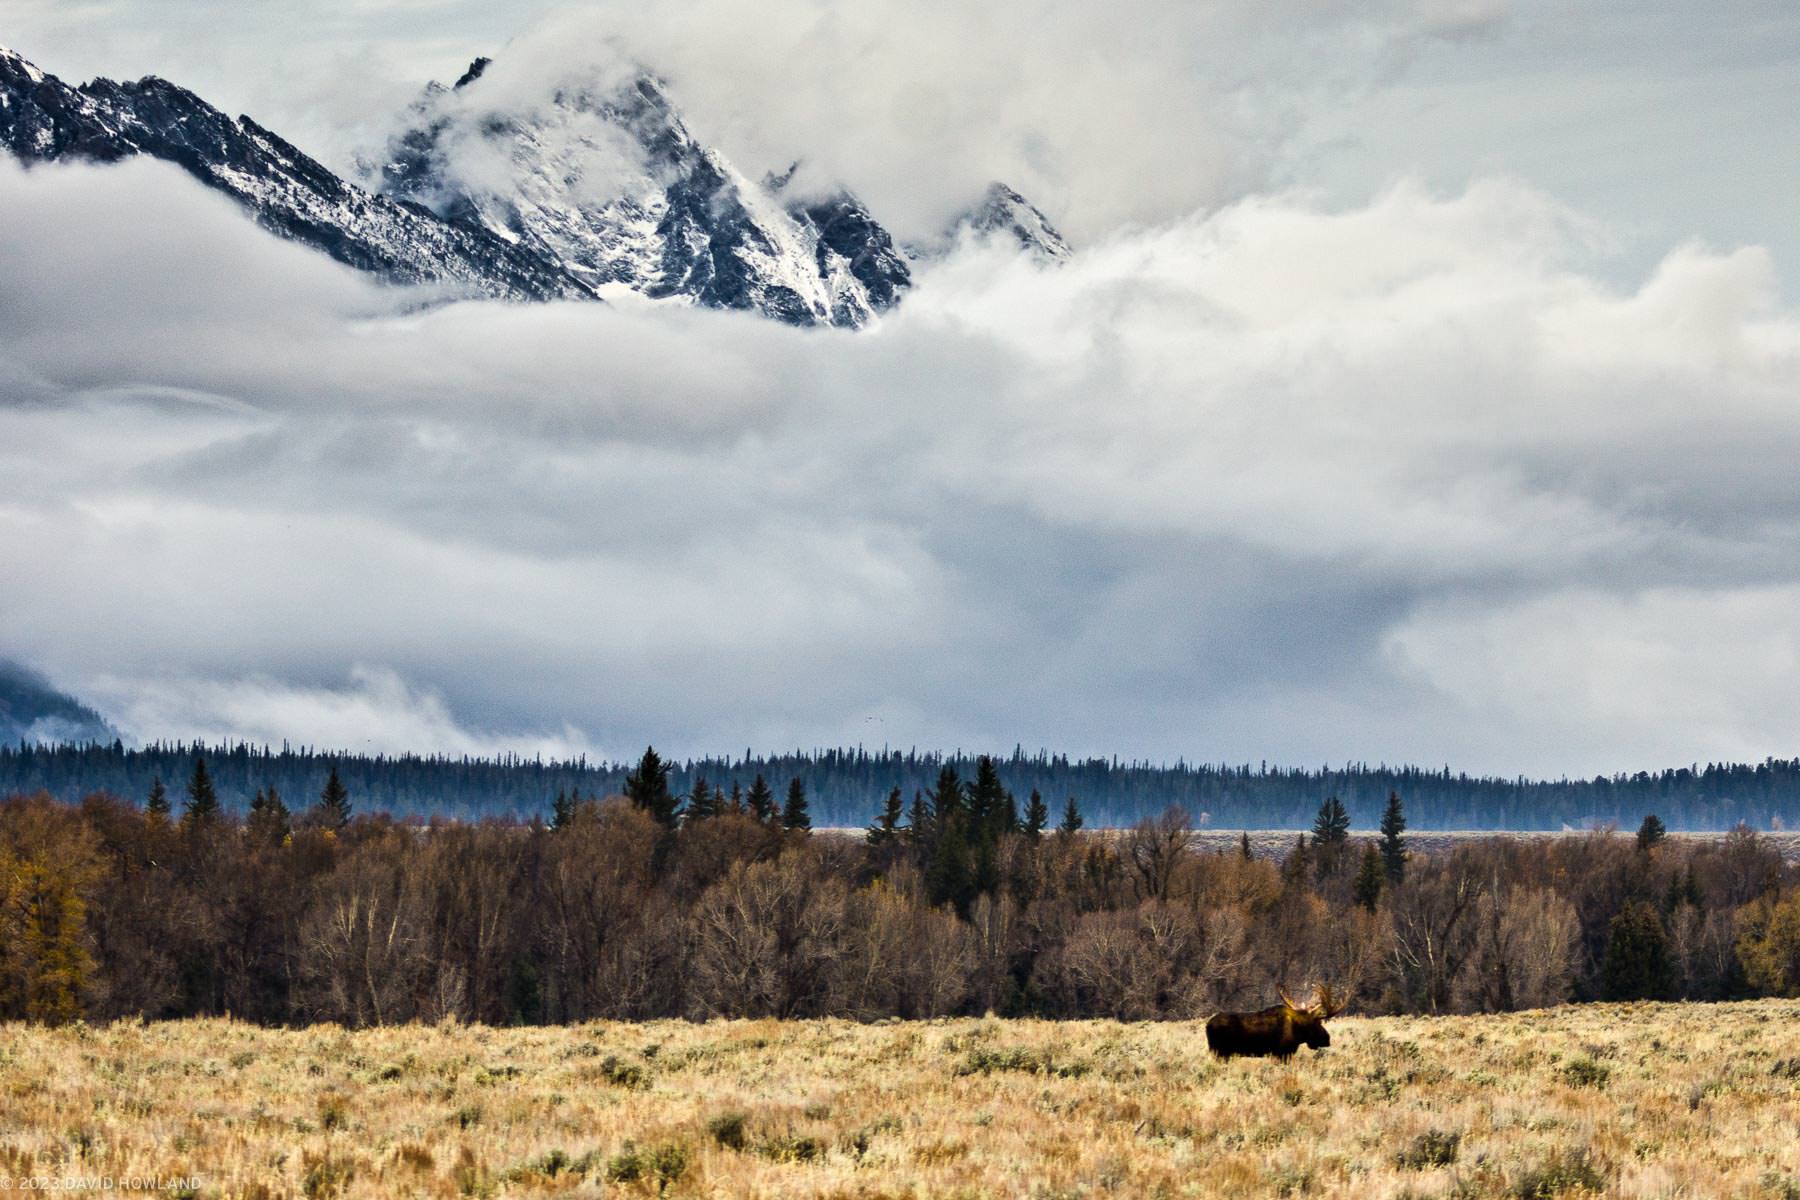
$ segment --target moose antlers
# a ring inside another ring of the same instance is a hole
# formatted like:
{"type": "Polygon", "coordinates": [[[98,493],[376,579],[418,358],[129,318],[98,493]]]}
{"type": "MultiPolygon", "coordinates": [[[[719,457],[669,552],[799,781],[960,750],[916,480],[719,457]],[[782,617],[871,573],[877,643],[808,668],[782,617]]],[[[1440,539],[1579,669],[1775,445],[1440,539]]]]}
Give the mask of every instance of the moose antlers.
{"type": "Polygon", "coordinates": [[[1298,1012],[1304,1012],[1322,1019],[1327,1019],[1342,1011],[1348,1003],[1348,997],[1340,997],[1330,985],[1314,984],[1312,1001],[1304,1005],[1298,1003],[1286,992],[1285,988],[1278,985],[1277,990],[1283,1002],[1290,1008],[1298,1012]]]}

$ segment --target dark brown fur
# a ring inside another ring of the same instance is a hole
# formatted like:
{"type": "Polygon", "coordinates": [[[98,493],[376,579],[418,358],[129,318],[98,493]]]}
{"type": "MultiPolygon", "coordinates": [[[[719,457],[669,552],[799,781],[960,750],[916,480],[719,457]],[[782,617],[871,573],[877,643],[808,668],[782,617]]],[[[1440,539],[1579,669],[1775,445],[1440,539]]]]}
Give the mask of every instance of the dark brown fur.
{"type": "Polygon", "coordinates": [[[1324,1026],[1324,1016],[1317,1012],[1284,1003],[1257,1012],[1216,1014],[1206,1024],[1206,1034],[1210,1050],[1220,1057],[1248,1056],[1290,1058],[1302,1044],[1318,1050],[1329,1047],[1332,1041],[1324,1026]]]}

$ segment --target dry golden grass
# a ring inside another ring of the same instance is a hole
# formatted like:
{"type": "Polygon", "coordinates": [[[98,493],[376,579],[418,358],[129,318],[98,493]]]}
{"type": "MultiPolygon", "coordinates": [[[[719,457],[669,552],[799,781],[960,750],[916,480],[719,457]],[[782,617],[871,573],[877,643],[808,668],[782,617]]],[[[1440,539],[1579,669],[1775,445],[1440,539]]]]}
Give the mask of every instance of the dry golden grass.
{"type": "Polygon", "coordinates": [[[419,1027],[277,1031],[221,1020],[53,1029],[0,1025],[0,1176],[60,1183],[65,1193],[102,1177],[189,1181],[204,1196],[658,1195],[739,1197],[1448,1196],[1800,1197],[1800,1003],[1767,1001],[1740,1004],[1587,1006],[1495,1017],[1338,1019],[1333,1050],[1288,1062],[1211,1060],[1199,1024],[969,1020],[861,1025],[835,1021],[596,1024],[570,1028],[419,1027]]]}

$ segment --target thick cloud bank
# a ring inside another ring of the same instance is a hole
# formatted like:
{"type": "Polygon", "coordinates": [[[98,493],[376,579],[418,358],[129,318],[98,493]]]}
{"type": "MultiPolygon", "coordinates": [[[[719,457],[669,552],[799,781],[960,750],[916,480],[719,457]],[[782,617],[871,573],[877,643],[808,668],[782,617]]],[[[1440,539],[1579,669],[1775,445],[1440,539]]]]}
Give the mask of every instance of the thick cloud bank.
{"type": "Polygon", "coordinates": [[[172,168],[135,162],[117,168],[0,168],[0,479],[0,652],[33,662],[140,737],[233,733],[389,749],[708,750],[860,742],[1313,762],[1363,757],[1550,774],[1794,751],[1800,686],[1799,317],[1781,305],[1765,254],[1681,246],[1630,289],[1595,282],[1609,234],[1526,187],[1490,181],[1450,196],[1402,186],[1347,212],[1268,197],[1092,245],[1062,270],[972,252],[927,272],[903,308],[871,332],[849,336],[682,308],[466,305],[421,309],[312,254],[270,239],[172,168]]]}
{"type": "MultiPolygon", "coordinates": [[[[1321,109],[1331,112],[1431,46],[1491,31],[1505,22],[1510,0],[1258,0],[1240,3],[1140,0],[1128,14],[1084,0],[672,0],[381,0],[353,5],[304,0],[274,7],[227,0],[10,0],[0,38],[61,76],[165,74],[232,112],[244,111],[341,170],[360,152],[372,152],[426,79],[452,82],[475,55],[500,56],[495,73],[527,84],[518,97],[536,100],[546,79],[592,78],[595,63],[622,53],[664,75],[701,140],[722,148],[752,177],[806,160],[799,183],[852,186],[891,229],[910,240],[931,236],[998,177],[1023,191],[1082,243],[1123,222],[1157,222],[1261,188],[1291,140],[1321,109]]],[[[478,171],[478,153],[459,164],[478,171]]]]}

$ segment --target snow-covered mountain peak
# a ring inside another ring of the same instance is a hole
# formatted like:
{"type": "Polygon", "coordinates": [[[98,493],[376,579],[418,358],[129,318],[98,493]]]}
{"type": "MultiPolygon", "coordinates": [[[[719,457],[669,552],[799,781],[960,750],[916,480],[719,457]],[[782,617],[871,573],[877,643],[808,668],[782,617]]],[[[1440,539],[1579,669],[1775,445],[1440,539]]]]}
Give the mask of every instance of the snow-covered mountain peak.
{"type": "Polygon", "coordinates": [[[951,229],[952,237],[971,236],[977,239],[1010,238],[1031,255],[1049,261],[1061,261],[1072,255],[1071,247],[1042,211],[1006,184],[994,181],[979,202],[951,229]]]}
{"type": "Polygon", "coordinates": [[[396,283],[433,285],[446,295],[525,300],[593,298],[593,291],[556,265],[521,254],[506,242],[478,231],[449,225],[426,212],[358,189],[248,117],[233,119],[186,89],[154,76],[127,83],[98,78],[76,88],[14,56],[0,57],[0,144],[27,163],[74,159],[106,163],[143,155],[175,164],[206,186],[234,197],[265,229],[322,250],[344,263],[396,283]]]}
{"type": "Polygon", "coordinates": [[[1,43],[0,46],[0,63],[4,63],[34,82],[41,82],[46,78],[45,73],[22,55],[1,43]]]}
{"type": "MultiPolygon", "coordinates": [[[[914,282],[907,257],[859,196],[801,163],[755,182],[689,128],[667,83],[609,43],[570,54],[550,46],[498,60],[476,58],[451,86],[432,82],[408,110],[377,164],[362,167],[367,188],[345,180],[249,117],[232,118],[185,89],[158,77],[70,85],[0,46],[0,145],[27,163],[72,159],[107,163],[142,155],[172,163],[208,187],[231,196],[263,227],[391,283],[432,285],[437,295],[511,300],[590,300],[627,294],[653,301],[760,313],[791,324],[858,328],[897,303],[914,282]]],[[[1051,261],[1068,256],[1068,246],[1039,209],[998,183],[927,254],[970,240],[1007,239],[1051,261]]]]}
{"type": "MultiPolygon", "coordinates": [[[[453,222],[473,224],[554,260],[601,292],[622,287],[654,299],[758,311],[797,325],[859,326],[893,302],[911,279],[876,269],[866,246],[848,232],[844,203],[815,216],[811,206],[790,209],[769,187],[750,181],[723,156],[696,139],[660,78],[615,54],[585,69],[534,79],[526,68],[478,59],[453,89],[431,89],[411,108],[407,129],[389,144],[378,185],[387,194],[421,203],[453,222]]],[[[862,234],[892,246],[876,225],[862,234]]]]}

